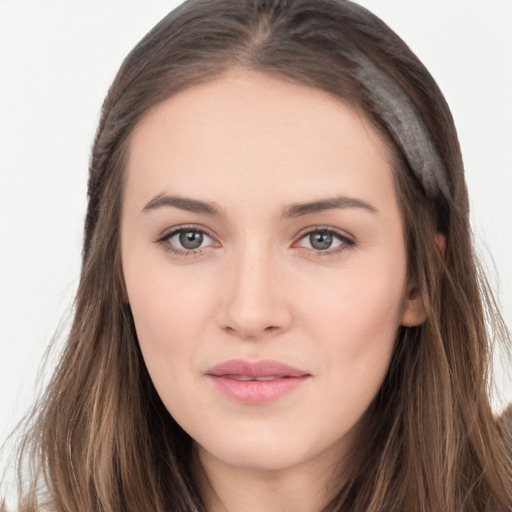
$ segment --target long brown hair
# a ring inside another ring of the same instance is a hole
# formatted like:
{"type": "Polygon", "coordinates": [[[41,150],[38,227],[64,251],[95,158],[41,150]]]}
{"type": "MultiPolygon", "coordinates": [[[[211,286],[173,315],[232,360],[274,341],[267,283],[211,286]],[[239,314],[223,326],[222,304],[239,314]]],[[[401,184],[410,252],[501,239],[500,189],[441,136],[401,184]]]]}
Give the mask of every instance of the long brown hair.
{"type": "Polygon", "coordinates": [[[352,458],[348,475],[328,510],[349,512],[446,511],[491,512],[512,511],[512,463],[509,433],[494,417],[489,403],[492,332],[506,342],[509,338],[475,258],[468,217],[469,206],[459,145],[450,111],[433,78],[402,40],[372,13],[346,0],[188,0],[156,25],[125,59],[105,100],[90,162],[89,201],[85,229],[82,269],[71,332],[56,371],[35,412],[20,449],[20,511],[114,512],[129,511],[204,511],[191,471],[192,440],[175,422],[158,397],[141,357],[129,305],[126,301],[119,253],[119,230],[123,193],[123,172],[129,153],[130,137],[138,123],[155,105],[184,88],[215,79],[230,68],[241,67],[324,90],[368,115],[393,150],[396,186],[404,215],[410,275],[415,279],[427,311],[427,321],[420,327],[400,329],[388,375],[364,418],[364,441],[352,458]],[[354,50],[378,66],[401,87],[421,116],[445,169],[448,191],[439,202],[427,197],[407,159],[346,54],[354,50]],[[441,232],[447,240],[444,256],[435,241],[441,232]]]}

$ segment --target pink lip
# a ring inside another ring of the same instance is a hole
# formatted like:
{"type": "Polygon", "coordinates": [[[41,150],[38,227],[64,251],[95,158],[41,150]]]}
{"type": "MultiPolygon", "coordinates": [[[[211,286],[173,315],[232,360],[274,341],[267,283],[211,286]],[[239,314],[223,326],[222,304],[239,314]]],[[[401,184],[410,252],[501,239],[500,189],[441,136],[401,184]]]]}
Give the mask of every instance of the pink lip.
{"type": "Polygon", "coordinates": [[[251,405],[261,404],[273,401],[299,387],[308,380],[311,376],[308,372],[274,360],[263,360],[254,362],[238,359],[234,359],[219,364],[208,370],[206,374],[218,390],[235,401],[251,405]],[[267,378],[272,380],[240,380],[243,379],[255,379],[257,378],[267,378]]]}

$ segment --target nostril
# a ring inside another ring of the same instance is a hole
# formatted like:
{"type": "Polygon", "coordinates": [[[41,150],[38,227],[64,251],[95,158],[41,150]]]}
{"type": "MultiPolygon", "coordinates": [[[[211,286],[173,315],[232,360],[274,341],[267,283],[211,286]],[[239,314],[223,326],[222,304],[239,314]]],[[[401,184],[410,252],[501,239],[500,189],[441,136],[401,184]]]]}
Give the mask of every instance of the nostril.
{"type": "Polygon", "coordinates": [[[260,330],[243,328],[236,329],[238,328],[228,325],[222,327],[226,333],[250,340],[252,339],[256,339],[264,335],[273,334],[281,329],[277,326],[271,325],[264,328],[260,330]]]}

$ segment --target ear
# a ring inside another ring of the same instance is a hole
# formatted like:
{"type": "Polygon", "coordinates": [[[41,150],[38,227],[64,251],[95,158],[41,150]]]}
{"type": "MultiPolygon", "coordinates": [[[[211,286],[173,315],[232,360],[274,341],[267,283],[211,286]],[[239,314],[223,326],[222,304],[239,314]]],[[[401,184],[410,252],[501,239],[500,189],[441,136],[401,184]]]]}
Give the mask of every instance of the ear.
{"type": "MultiPolygon", "coordinates": [[[[426,319],[426,310],[419,290],[415,282],[411,281],[408,285],[407,288],[402,312],[401,325],[405,327],[412,327],[420,325],[424,323],[426,319]]],[[[444,256],[446,248],[446,239],[445,235],[438,233],[436,236],[436,243],[438,246],[442,256],[444,256]]]]}
{"type": "Polygon", "coordinates": [[[436,242],[440,250],[442,255],[444,256],[446,247],[446,237],[442,234],[438,233],[436,236],[436,242]]]}
{"type": "Polygon", "coordinates": [[[401,321],[401,325],[405,327],[413,327],[418,326],[424,323],[426,319],[426,310],[419,290],[415,282],[413,281],[408,284],[403,305],[401,321]]]}

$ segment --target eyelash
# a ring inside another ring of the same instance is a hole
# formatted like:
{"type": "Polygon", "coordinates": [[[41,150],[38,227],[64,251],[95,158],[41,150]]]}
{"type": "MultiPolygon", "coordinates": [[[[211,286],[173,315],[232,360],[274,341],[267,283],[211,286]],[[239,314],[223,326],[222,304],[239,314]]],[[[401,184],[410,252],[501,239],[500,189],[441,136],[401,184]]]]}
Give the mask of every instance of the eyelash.
{"type": "Polygon", "coordinates": [[[199,256],[202,252],[202,247],[195,249],[188,249],[184,248],[180,249],[173,246],[170,242],[171,239],[178,234],[187,232],[198,233],[213,240],[216,240],[209,232],[202,228],[192,225],[185,225],[174,229],[166,233],[158,239],[156,241],[165,251],[177,256],[185,258],[190,256],[194,257],[199,256]]]}
{"type": "MultiPolygon", "coordinates": [[[[302,233],[298,239],[293,245],[294,247],[303,240],[315,234],[319,234],[331,236],[341,242],[337,246],[323,250],[315,249],[311,247],[298,246],[297,248],[302,250],[311,251],[315,254],[323,257],[337,255],[343,251],[352,248],[355,244],[354,239],[344,233],[330,227],[317,226],[319,227],[309,228],[308,231],[302,233]]],[[[195,249],[177,248],[170,243],[171,239],[178,234],[188,232],[197,233],[210,239],[215,240],[214,236],[204,229],[192,225],[188,226],[186,225],[170,230],[155,241],[167,252],[171,253],[176,256],[185,258],[190,256],[194,257],[199,256],[202,252],[202,247],[195,249]]]]}
{"type": "Polygon", "coordinates": [[[313,254],[323,257],[334,256],[338,255],[344,250],[352,248],[356,243],[354,239],[347,234],[331,227],[316,226],[311,228],[301,234],[297,242],[294,243],[294,246],[303,240],[315,234],[319,234],[331,236],[341,242],[336,247],[322,250],[300,246],[297,248],[315,252],[313,254]]]}

